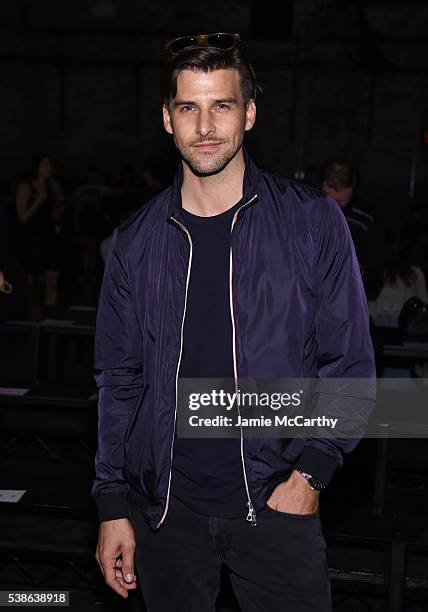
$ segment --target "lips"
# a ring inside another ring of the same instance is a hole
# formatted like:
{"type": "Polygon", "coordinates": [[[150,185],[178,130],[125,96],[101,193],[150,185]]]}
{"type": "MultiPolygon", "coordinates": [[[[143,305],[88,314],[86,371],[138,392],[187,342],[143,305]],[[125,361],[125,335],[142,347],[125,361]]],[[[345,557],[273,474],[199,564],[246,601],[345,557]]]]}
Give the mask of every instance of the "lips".
{"type": "Polygon", "coordinates": [[[197,147],[195,148],[203,149],[212,150],[217,148],[222,143],[218,142],[207,142],[205,143],[201,143],[193,146],[197,147]]]}

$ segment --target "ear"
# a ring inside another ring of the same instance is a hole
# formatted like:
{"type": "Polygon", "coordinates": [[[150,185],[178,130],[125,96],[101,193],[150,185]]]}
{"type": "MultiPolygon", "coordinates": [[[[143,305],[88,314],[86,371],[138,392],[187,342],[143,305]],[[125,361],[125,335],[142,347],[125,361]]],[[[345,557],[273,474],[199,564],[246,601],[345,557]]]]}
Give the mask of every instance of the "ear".
{"type": "Polygon", "coordinates": [[[256,116],[256,107],[255,103],[253,99],[251,99],[248,103],[246,109],[246,118],[245,131],[247,131],[251,130],[255,122],[256,116]]]}
{"type": "Polygon", "coordinates": [[[171,124],[171,118],[170,113],[168,108],[165,103],[163,106],[163,124],[165,129],[169,134],[173,134],[173,130],[171,124]]]}

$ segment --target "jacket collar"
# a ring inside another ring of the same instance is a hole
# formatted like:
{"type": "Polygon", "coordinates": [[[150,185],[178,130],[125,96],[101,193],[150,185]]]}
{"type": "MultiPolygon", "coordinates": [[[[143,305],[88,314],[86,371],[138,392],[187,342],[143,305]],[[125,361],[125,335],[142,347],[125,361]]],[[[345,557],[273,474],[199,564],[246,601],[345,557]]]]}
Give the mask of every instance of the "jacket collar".
{"type": "MultiPolygon", "coordinates": [[[[245,165],[243,184],[243,196],[241,202],[243,204],[247,202],[257,194],[257,190],[260,178],[260,170],[250,156],[245,146],[242,146],[245,165]]],[[[182,207],[181,196],[181,190],[183,179],[183,170],[182,163],[180,163],[172,183],[170,202],[169,202],[167,218],[173,217],[180,218],[180,212],[182,207]]]]}

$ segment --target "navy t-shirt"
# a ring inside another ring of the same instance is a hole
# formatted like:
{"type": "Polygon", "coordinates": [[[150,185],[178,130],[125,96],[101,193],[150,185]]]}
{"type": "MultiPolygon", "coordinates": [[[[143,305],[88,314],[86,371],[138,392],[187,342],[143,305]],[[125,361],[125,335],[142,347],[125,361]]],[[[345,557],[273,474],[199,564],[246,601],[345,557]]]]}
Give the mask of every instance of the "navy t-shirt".
{"type": "MultiPolygon", "coordinates": [[[[183,347],[179,376],[183,378],[234,378],[233,357],[233,341],[229,294],[229,269],[232,219],[240,203],[216,216],[202,217],[181,209],[183,221],[191,236],[193,248],[184,327],[183,347]]],[[[247,515],[247,499],[244,481],[239,438],[184,438],[176,437],[174,443],[171,482],[171,494],[196,512],[204,515],[228,518],[243,517],[247,515]]]]}

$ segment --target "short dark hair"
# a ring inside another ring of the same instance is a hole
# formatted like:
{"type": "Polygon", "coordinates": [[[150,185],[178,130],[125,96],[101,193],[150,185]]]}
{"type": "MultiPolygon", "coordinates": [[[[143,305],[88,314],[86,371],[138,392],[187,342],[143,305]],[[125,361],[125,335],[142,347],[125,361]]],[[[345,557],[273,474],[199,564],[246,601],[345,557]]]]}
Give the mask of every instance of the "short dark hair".
{"type": "Polygon", "coordinates": [[[332,159],[324,165],[321,171],[320,179],[321,183],[326,182],[328,186],[337,191],[350,187],[354,187],[357,181],[357,168],[352,162],[342,159],[332,159]]]}
{"type": "Polygon", "coordinates": [[[257,93],[261,93],[262,89],[257,80],[254,70],[249,62],[243,55],[241,50],[237,47],[227,51],[212,46],[200,44],[192,46],[182,50],[176,55],[171,56],[166,63],[163,81],[163,102],[168,108],[170,103],[177,93],[177,78],[179,73],[183,70],[192,70],[196,72],[209,72],[222,69],[234,69],[238,71],[240,79],[241,90],[245,105],[252,99],[255,100],[257,93]]]}

